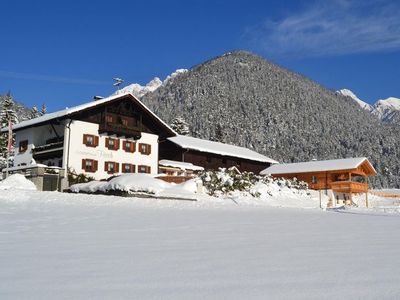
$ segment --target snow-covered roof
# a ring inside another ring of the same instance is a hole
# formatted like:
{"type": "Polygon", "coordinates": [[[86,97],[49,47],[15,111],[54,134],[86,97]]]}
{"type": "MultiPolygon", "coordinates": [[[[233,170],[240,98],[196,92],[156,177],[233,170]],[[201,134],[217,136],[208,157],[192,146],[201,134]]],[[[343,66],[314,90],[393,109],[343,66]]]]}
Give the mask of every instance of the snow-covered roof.
{"type": "MultiPolygon", "coordinates": [[[[134,100],[140,105],[154,117],[169,130],[173,133],[176,134],[174,130],[156,115],[145,105],[138,99],[133,95],[129,93],[125,93],[123,94],[113,95],[109,97],[104,98],[100,100],[94,101],[80,105],[55,112],[46,114],[42,116],[29,120],[20,122],[20,123],[13,125],[13,130],[21,129],[27,127],[38,125],[49,121],[55,119],[61,118],[65,118],[75,113],[91,108],[110,102],[114,100],[128,96],[134,100]]],[[[8,129],[8,127],[6,127],[0,130],[5,133],[8,129]]]]}
{"type": "Polygon", "coordinates": [[[261,175],[274,174],[285,174],[298,173],[317,172],[355,169],[359,166],[366,161],[369,165],[372,171],[376,174],[375,170],[366,157],[360,157],[356,158],[350,158],[329,160],[319,161],[313,161],[296,163],[280,164],[273,165],[260,172],[261,175]]]}
{"type": "Polygon", "coordinates": [[[191,137],[178,135],[173,137],[167,138],[172,142],[181,147],[181,148],[194,150],[202,152],[212,153],[220,155],[241,158],[255,161],[271,163],[275,164],[279,162],[246,148],[227,144],[191,137]]]}
{"type": "Polygon", "coordinates": [[[200,166],[194,165],[192,163],[176,161],[164,159],[159,161],[159,165],[162,166],[178,168],[182,170],[201,171],[205,169],[204,168],[200,166]]]}

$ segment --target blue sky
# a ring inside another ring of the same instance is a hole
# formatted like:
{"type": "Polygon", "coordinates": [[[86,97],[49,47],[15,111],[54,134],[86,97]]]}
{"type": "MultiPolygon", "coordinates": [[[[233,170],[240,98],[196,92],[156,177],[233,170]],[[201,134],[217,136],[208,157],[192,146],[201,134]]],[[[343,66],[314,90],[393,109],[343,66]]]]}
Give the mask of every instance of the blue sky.
{"type": "Polygon", "coordinates": [[[112,78],[117,76],[125,79],[126,83],[146,83],[157,75],[161,80],[178,68],[188,68],[226,52],[238,49],[251,51],[312,79],[331,89],[350,88],[361,98],[371,103],[378,99],[391,96],[400,97],[400,1],[371,0],[357,1],[338,0],[326,1],[195,1],[61,1],[23,1],[15,0],[1,2],[0,51],[0,94],[10,90],[16,99],[30,106],[46,103],[49,112],[89,101],[95,95],[110,95],[113,91],[112,78]]]}

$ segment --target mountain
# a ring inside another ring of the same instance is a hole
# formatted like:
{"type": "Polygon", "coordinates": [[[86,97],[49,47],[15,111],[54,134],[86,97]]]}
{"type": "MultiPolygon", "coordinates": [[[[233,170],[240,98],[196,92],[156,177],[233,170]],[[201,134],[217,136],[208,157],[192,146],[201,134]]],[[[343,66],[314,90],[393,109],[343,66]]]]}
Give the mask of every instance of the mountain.
{"type": "Polygon", "coordinates": [[[166,82],[153,91],[142,96],[142,101],[169,124],[175,116],[180,115],[190,124],[192,135],[197,137],[218,140],[250,148],[282,162],[307,161],[313,159],[325,159],[366,156],[371,160],[380,175],[370,180],[375,187],[400,187],[400,127],[394,124],[384,124],[377,118],[373,116],[350,98],[334,92],[303,76],[283,68],[254,54],[240,51],[229,53],[193,67],[186,72],[176,75],[174,80],[166,82]]]}
{"type": "Polygon", "coordinates": [[[347,89],[343,89],[336,92],[342,95],[349,97],[356,101],[360,106],[362,108],[368,111],[372,111],[373,109],[372,105],[369,104],[358,98],[351,90],[347,89]]]}
{"type": "Polygon", "coordinates": [[[398,122],[399,125],[400,123],[400,99],[392,97],[390,97],[382,100],[378,100],[374,105],[374,109],[372,113],[378,116],[383,122],[392,123],[398,122]]]}
{"type": "Polygon", "coordinates": [[[392,97],[385,99],[379,100],[373,105],[368,104],[360,99],[350,90],[346,89],[338,90],[337,93],[349,97],[357,102],[360,106],[362,108],[370,112],[374,115],[378,117],[382,122],[389,123],[395,123],[400,124],[400,99],[392,97]]]}
{"type": "Polygon", "coordinates": [[[179,74],[187,72],[187,70],[185,69],[178,69],[167,77],[164,81],[161,81],[160,78],[156,77],[154,78],[148,83],[144,86],[140,85],[141,84],[135,83],[131,84],[115,92],[114,94],[119,94],[128,92],[139,98],[150,92],[152,92],[159,88],[161,86],[174,78],[179,74]]]}

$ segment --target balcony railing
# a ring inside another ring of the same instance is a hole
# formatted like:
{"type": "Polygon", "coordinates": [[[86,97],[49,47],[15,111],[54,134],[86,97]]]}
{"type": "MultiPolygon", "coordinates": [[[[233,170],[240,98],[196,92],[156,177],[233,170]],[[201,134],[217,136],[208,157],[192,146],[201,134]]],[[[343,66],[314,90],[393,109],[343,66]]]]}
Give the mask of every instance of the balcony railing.
{"type": "Polygon", "coordinates": [[[335,191],[342,192],[346,192],[363,193],[368,192],[368,185],[367,183],[363,183],[350,181],[337,181],[335,182],[331,182],[330,185],[332,190],[335,191]]]}
{"type": "Polygon", "coordinates": [[[99,133],[107,133],[111,135],[114,134],[118,136],[124,136],[130,138],[139,139],[141,136],[140,128],[136,127],[131,127],[125,126],[121,124],[107,123],[103,123],[99,125],[99,133]]]}

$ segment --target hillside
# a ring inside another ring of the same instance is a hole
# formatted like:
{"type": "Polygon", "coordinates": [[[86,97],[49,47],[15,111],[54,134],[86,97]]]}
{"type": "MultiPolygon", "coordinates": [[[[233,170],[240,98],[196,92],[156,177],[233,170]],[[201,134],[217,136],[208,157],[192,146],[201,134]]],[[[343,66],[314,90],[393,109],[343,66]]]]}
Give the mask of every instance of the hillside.
{"type": "Polygon", "coordinates": [[[314,158],[321,159],[361,156],[369,157],[380,175],[371,180],[375,187],[400,187],[400,127],[392,124],[383,124],[351,99],[327,89],[317,83],[291,71],[287,70],[251,53],[243,52],[234,52],[210,60],[176,76],[152,92],[145,94],[142,98],[143,102],[164,120],[170,123],[177,114],[183,116],[190,125],[194,136],[223,141],[251,148],[268,156],[283,162],[307,161],[314,158]]]}

